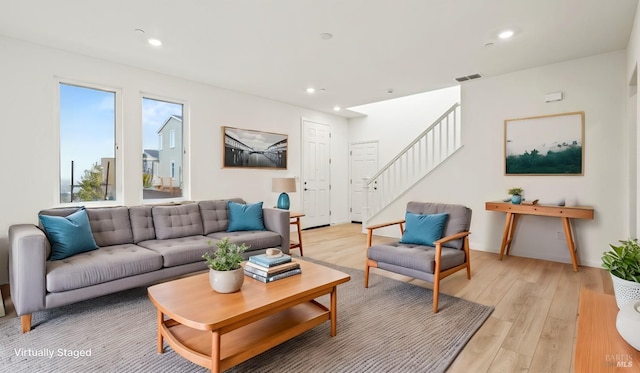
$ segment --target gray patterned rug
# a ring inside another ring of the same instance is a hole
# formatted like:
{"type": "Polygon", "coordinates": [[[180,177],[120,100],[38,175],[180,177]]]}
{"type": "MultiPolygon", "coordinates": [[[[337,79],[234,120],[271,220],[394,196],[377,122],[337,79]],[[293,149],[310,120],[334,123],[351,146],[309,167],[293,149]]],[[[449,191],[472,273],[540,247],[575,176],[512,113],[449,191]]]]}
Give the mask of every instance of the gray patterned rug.
{"type": "MultiPolygon", "coordinates": [[[[347,268],[321,263],[349,274],[352,280],[338,287],[338,335],[331,339],[328,322],[241,364],[227,372],[444,372],[468,341],[490,315],[494,308],[440,294],[440,312],[432,314],[432,292],[428,289],[372,274],[369,289],[363,288],[363,272],[347,268]]],[[[5,372],[203,372],[209,371],[187,361],[167,347],[164,354],[156,354],[156,310],[147,297],[145,288],[139,288],[47,311],[35,313],[33,317],[34,329],[29,333],[21,335],[19,318],[0,318],[0,365],[5,372]]],[[[321,302],[328,304],[327,295],[321,302]]]]}

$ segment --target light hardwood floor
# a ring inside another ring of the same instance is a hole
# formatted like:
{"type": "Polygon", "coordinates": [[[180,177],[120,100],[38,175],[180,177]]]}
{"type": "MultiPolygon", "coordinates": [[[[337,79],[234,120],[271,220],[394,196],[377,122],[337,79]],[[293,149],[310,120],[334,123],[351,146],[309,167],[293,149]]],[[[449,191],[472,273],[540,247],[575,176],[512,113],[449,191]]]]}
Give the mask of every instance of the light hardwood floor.
{"type": "MultiPolygon", "coordinates": [[[[581,267],[579,272],[574,272],[571,264],[509,256],[499,262],[497,254],[471,250],[472,278],[467,280],[465,271],[461,271],[441,281],[441,292],[475,302],[495,307],[495,311],[469,342],[450,368],[448,372],[573,372],[577,314],[580,288],[585,287],[602,293],[613,294],[612,284],[607,272],[599,268],[581,267]]],[[[361,232],[361,224],[345,224],[303,231],[303,246],[305,256],[342,266],[364,270],[366,251],[366,235],[361,232]]],[[[410,282],[420,286],[431,287],[428,283],[373,268],[372,273],[410,282]]],[[[373,244],[393,240],[385,237],[374,236],[373,244]]],[[[425,308],[425,312],[431,312],[431,308],[425,308]]]]}
{"type": "MultiPolygon", "coordinates": [[[[465,271],[461,271],[441,281],[441,292],[478,303],[495,307],[495,311],[469,342],[450,368],[448,372],[555,372],[562,373],[573,372],[577,313],[580,287],[585,287],[602,293],[613,294],[612,284],[607,272],[598,268],[581,267],[578,273],[573,271],[571,264],[567,264],[519,257],[508,256],[499,262],[497,254],[471,250],[472,279],[466,280],[465,271]]],[[[366,235],[361,232],[361,224],[344,224],[334,226],[303,231],[303,246],[305,256],[343,266],[363,270],[366,252],[366,235]]],[[[372,268],[372,273],[410,282],[419,286],[432,287],[428,283],[372,268]]],[[[16,317],[9,296],[8,285],[1,285],[7,308],[7,317],[16,317]]],[[[385,237],[374,236],[373,244],[393,240],[385,237]]],[[[294,255],[300,254],[298,250],[293,250],[294,255]]],[[[425,312],[431,312],[431,308],[425,308],[425,312]]]]}

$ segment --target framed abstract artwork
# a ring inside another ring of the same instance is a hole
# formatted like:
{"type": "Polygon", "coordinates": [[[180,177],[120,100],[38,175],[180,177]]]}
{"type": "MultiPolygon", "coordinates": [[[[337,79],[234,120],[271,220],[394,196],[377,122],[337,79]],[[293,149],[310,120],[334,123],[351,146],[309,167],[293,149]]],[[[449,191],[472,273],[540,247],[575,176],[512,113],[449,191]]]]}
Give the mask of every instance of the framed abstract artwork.
{"type": "Polygon", "coordinates": [[[223,168],[247,168],[270,169],[287,169],[288,135],[282,134],[222,126],[223,140],[223,168]]]}
{"type": "Polygon", "coordinates": [[[584,131],[585,115],[583,111],[514,119],[504,120],[504,137],[505,175],[569,175],[580,176],[584,174],[584,131]]]}

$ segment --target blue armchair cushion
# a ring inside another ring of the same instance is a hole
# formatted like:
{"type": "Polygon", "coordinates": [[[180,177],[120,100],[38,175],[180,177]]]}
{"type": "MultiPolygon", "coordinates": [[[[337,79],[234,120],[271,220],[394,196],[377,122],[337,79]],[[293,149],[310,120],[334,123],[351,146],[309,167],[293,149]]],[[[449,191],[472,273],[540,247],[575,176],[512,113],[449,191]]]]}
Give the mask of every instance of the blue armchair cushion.
{"type": "Polygon", "coordinates": [[[399,243],[434,246],[433,242],[441,238],[449,215],[448,213],[430,214],[423,215],[407,212],[405,219],[406,223],[404,233],[399,243]]]}
{"type": "Polygon", "coordinates": [[[65,217],[59,216],[39,215],[39,219],[51,244],[51,253],[50,260],[60,260],[81,253],[97,249],[98,247],[92,233],[91,228],[86,209],[81,207],[79,210],[65,217]]]}
{"type": "Polygon", "coordinates": [[[229,217],[229,223],[227,232],[259,230],[266,230],[264,224],[262,207],[263,209],[263,202],[259,202],[254,204],[241,204],[230,201],[228,201],[229,217]]]}

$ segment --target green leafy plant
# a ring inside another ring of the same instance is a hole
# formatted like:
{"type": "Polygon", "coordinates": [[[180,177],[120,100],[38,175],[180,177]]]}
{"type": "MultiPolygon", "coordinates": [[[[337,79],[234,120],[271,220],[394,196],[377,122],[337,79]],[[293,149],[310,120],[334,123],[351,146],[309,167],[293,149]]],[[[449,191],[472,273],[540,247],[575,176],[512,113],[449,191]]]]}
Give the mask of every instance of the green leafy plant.
{"type": "Polygon", "coordinates": [[[610,244],[611,250],[602,254],[602,266],[606,269],[613,275],[624,280],[640,283],[640,247],[636,238],[632,240],[620,240],[621,245],[617,246],[610,244]]]}
{"type": "Polygon", "coordinates": [[[523,189],[521,188],[512,188],[508,190],[508,194],[511,195],[522,195],[523,191],[523,189]]]}
{"type": "Polygon", "coordinates": [[[244,244],[239,246],[229,242],[229,238],[225,237],[214,245],[218,248],[212,253],[209,251],[202,256],[206,261],[209,268],[217,271],[229,271],[241,268],[240,264],[244,259],[241,254],[249,248],[244,244]]]}

